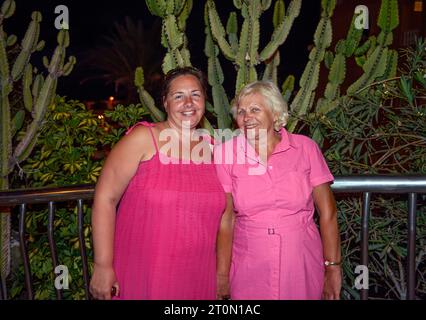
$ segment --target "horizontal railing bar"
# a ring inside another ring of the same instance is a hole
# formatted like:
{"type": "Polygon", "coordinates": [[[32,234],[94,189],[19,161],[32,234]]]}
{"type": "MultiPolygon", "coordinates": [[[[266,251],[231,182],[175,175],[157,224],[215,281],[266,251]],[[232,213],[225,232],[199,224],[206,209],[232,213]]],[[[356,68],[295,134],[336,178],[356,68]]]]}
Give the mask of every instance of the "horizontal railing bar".
{"type": "Polygon", "coordinates": [[[426,176],[422,175],[401,175],[397,176],[391,175],[349,175],[345,176],[336,176],[334,183],[331,185],[333,192],[340,193],[372,192],[375,193],[426,193],[426,176]]]}
{"type": "MultiPolygon", "coordinates": [[[[426,176],[416,175],[393,176],[391,175],[343,175],[341,176],[336,176],[334,182],[331,187],[334,193],[362,193],[366,192],[381,193],[413,193],[422,194],[426,193],[426,176]]],[[[0,206],[7,206],[18,205],[24,203],[28,204],[41,203],[45,203],[51,201],[65,201],[82,199],[87,200],[93,199],[95,185],[79,185],[72,186],[53,188],[27,189],[0,191],[0,206]]]]}
{"type": "Polygon", "coordinates": [[[77,186],[71,186],[52,188],[24,189],[1,191],[0,194],[0,206],[9,206],[18,205],[24,203],[29,204],[42,203],[46,203],[50,201],[58,202],[82,199],[85,200],[89,200],[93,198],[94,194],[94,185],[79,185],[77,186]]]}

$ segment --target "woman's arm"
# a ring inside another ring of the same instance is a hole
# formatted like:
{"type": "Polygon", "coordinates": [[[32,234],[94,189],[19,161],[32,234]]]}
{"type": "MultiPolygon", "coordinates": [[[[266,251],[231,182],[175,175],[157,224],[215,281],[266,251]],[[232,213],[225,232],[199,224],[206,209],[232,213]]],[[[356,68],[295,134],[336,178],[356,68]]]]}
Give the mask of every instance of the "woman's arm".
{"type": "Polygon", "coordinates": [[[231,262],[232,250],[233,232],[235,216],[233,209],[233,202],[231,193],[226,193],[227,202],[225,211],[222,217],[218,234],[217,241],[217,298],[221,300],[230,296],[229,288],[229,273],[231,262]]]}
{"type": "Polygon", "coordinates": [[[132,132],[125,136],[114,146],[105,163],[95,189],[94,203],[92,209],[92,232],[94,251],[94,270],[90,286],[90,290],[95,299],[110,299],[112,285],[118,287],[112,265],[113,263],[113,248],[115,225],[116,207],[129,182],[136,172],[140,161],[144,159],[146,152],[146,148],[150,148],[149,143],[150,136],[147,136],[147,128],[143,127],[136,127],[132,132]]]}
{"type": "MultiPolygon", "coordinates": [[[[316,207],[319,213],[319,219],[321,236],[323,247],[323,251],[324,259],[331,262],[341,262],[340,237],[337,219],[337,210],[334,196],[328,183],[324,183],[313,188],[313,195],[316,207]]],[[[341,281],[342,283],[341,266],[340,265],[333,265],[325,266],[325,277],[323,293],[323,298],[329,300],[340,299],[341,281]]]]}

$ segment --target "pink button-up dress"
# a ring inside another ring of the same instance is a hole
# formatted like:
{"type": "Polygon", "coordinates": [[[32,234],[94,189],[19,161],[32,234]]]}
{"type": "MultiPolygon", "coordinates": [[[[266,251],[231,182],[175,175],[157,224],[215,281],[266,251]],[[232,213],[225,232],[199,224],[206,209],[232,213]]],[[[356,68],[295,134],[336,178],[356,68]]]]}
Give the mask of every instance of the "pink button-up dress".
{"type": "Polygon", "coordinates": [[[230,276],[231,299],[321,299],[324,275],[324,262],[322,244],[318,229],[313,220],[314,204],[312,193],[314,186],[333,181],[333,177],[317,144],[306,136],[289,133],[283,128],[281,134],[282,138],[265,165],[261,163],[253,148],[247,143],[245,137],[241,135],[215,147],[215,160],[217,173],[225,192],[232,193],[236,215],[230,276]]]}

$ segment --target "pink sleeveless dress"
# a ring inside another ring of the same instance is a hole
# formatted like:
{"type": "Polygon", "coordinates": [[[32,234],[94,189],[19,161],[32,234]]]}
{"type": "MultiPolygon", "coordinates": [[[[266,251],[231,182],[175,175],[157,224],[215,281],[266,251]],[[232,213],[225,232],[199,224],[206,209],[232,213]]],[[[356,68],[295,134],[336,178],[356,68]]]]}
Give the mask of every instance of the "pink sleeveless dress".
{"type": "Polygon", "coordinates": [[[216,239],[221,216],[225,207],[225,194],[216,175],[214,164],[198,164],[192,163],[164,164],[159,157],[168,157],[160,152],[151,131],[152,123],[142,122],[135,125],[143,125],[149,127],[157,153],[150,160],[141,162],[122,197],[117,214],[114,244],[114,268],[120,288],[119,299],[192,300],[210,300],[216,298],[216,239]]]}

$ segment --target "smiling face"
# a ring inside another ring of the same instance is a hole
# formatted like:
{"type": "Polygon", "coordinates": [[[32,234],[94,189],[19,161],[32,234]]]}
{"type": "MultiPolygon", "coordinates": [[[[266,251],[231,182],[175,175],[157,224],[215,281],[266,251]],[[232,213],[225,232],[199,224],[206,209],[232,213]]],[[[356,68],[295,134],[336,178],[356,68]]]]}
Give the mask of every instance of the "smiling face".
{"type": "Polygon", "coordinates": [[[260,128],[261,129],[265,129],[268,135],[274,134],[274,123],[277,118],[277,116],[273,114],[271,110],[268,106],[262,94],[255,92],[244,96],[241,98],[238,105],[236,109],[236,120],[239,128],[244,131],[244,132],[247,137],[247,131],[255,130],[255,138],[258,138],[260,128]]]}
{"type": "Polygon", "coordinates": [[[166,95],[163,99],[164,106],[168,115],[168,122],[172,125],[178,128],[186,127],[195,128],[201,120],[204,114],[205,108],[205,98],[202,87],[198,79],[194,75],[186,74],[188,75],[177,76],[170,84],[169,89],[166,95]]]}

